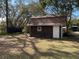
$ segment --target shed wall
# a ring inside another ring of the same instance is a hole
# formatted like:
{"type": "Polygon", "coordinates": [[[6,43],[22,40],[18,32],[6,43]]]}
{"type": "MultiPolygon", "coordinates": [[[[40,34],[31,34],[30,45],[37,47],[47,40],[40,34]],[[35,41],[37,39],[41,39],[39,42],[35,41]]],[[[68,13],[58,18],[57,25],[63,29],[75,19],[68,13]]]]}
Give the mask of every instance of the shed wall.
{"type": "Polygon", "coordinates": [[[34,37],[38,37],[45,38],[52,38],[53,33],[52,29],[53,31],[52,26],[40,26],[42,27],[42,31],[37,31],[37,27],[39,26],[31,26],[31,31],[30,35],[34,37]]]}
{"type": "Polygon", "coordinates": [[[62,30],[61,26],[40,26],[42,29],[42,31],[37,31],[37,27],[40,27],[38,26],[30,26],[30,33],[31,37],[35,37],[46,38],[62,38],[63,33],[62,30]]]}

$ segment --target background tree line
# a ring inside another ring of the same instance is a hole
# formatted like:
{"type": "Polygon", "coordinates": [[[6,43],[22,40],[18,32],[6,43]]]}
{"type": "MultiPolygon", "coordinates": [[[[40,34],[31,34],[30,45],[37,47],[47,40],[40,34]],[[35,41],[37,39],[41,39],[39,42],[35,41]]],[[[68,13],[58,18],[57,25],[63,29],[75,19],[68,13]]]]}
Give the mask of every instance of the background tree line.
{"type": "MultiPolygon", "coordinates": [[[[32,16],[45,15],[59,16],[57,15],[61,16],[65,16],[69,19],[68,23],[72,22],[71,21],[74,10],[77,9],[78,11],[79,5],[79,0],[36,0],[38,1],[34,0],[28,0],[31,2],[27,2],[27,0],[15,0],[15,2],[16,3],[12,4],[12,0],[0,0],[0,15],[1,17],[5,17],[6,15],[8,28],[9,27],[19,27],[24,28],[24,26],[25,26],[27,21],[31,15],[32,13],[32,16]],[[26,4],[27,3],[29,4],[26,4]]],[[[67,20],[66,18],[66,22],[67,24],[67,20]]],[[[69,26],[69,24],[66,25],[69,26]]]]}

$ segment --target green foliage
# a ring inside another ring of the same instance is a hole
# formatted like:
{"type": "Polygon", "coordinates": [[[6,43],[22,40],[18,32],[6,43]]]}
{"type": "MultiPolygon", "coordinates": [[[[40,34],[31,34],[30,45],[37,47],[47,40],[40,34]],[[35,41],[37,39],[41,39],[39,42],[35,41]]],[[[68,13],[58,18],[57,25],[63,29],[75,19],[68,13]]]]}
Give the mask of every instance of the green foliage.
{"type": "Polygon", "coordinates": [[[3,21],[1,21],[0,24],[0,34],[2,35],[6,33],[6,23],[3,21]]]}

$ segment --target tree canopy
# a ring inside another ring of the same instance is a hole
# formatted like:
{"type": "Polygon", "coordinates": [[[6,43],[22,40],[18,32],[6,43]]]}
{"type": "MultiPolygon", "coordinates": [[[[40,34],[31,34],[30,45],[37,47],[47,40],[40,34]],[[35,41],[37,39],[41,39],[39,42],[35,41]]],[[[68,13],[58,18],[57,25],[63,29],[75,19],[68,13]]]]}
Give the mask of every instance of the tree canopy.
{"type": "Polygon", "coordinates": [[[15,0],[15,2],[16,3],[12,4],[12,0],[0,0],[0,16],[3,17],[1,16],[5,17],[5,15],[8,19],[8,22],[6,23],[10,24],[8,26],[12,27],[13,26],[18,27],[22,27],[26,22],[28,18],[28,15],[29,13],[35,16],[42,15],[48,15],[59,16],[57,15],[61,16],[65,16],[70,17],[70,21],[74,11],[74,9],[78,9],[79,7],[79,0],[40,0],[37,2],[34,1],[36,0],[30,0],[31,2],[27,4],[26,0],[15,0]],[[7,6],[6,4],[6,2],[8,2],[7,6]],[[7,13],[5,12],[8,11],[7,13]],[[7,7],[7,10],[6,8],[7,7]]]}

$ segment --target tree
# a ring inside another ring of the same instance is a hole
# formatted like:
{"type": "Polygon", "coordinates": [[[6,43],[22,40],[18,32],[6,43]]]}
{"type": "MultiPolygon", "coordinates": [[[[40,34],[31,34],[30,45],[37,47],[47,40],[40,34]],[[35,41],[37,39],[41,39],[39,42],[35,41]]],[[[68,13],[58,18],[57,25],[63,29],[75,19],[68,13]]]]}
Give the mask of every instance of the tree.
{"type": "Polygon", "coordinates": [[[7,22],[6,26],[7,24],[7,29],[11,27],[22,28],[23,28],[25,23],[26,23],[27,19],[26,21],[27,15],[29,12],[25,3],[26,0],[15,0],[16,4],[15,5],[11,3],[13,1],[11,0],[0,0],[0,11],[1,9],[0,13],[2,16],[0,17],[4,16],[5,17],[6,15],[6,24],[7,22]]]}
{"type": "Polygon", "coordinates": [[[79,7],[79,0],[77,0],[77,4],[79,7]]]}
{"type": "Polygon", "coordinates": [[[5,17],[6,12],[5,9],[6,8],[5,4],[5,0],[0,0],[0,17],[5,17]]]}
{"type": "Polygon", "coordinates": [[[69,24],[67,24],[67,23],[71,23],[70,22],[72,17],[72,13],[74,9],[75,8],[77,7],[73,7],[77,5],[77,1],[76,3],[77,0],[40,0],[40,4],[42,5],[43,9],[47,8],[46,9],[51,12],[49,13],[54,16],[59,16],[57,15],[62,16],[67,16],[65,17],[69,18],[69,22],[68,22],[66,18],[66,23],[66,25],[68,30],[68,28],[69,24]]]}
{"type": "Polygon", "coordinates": [[[9,26],[8,21],[8,0],[5,1],[6,7],[6,20],[7,30],[8,32],[8,24],[9,26]]]}

